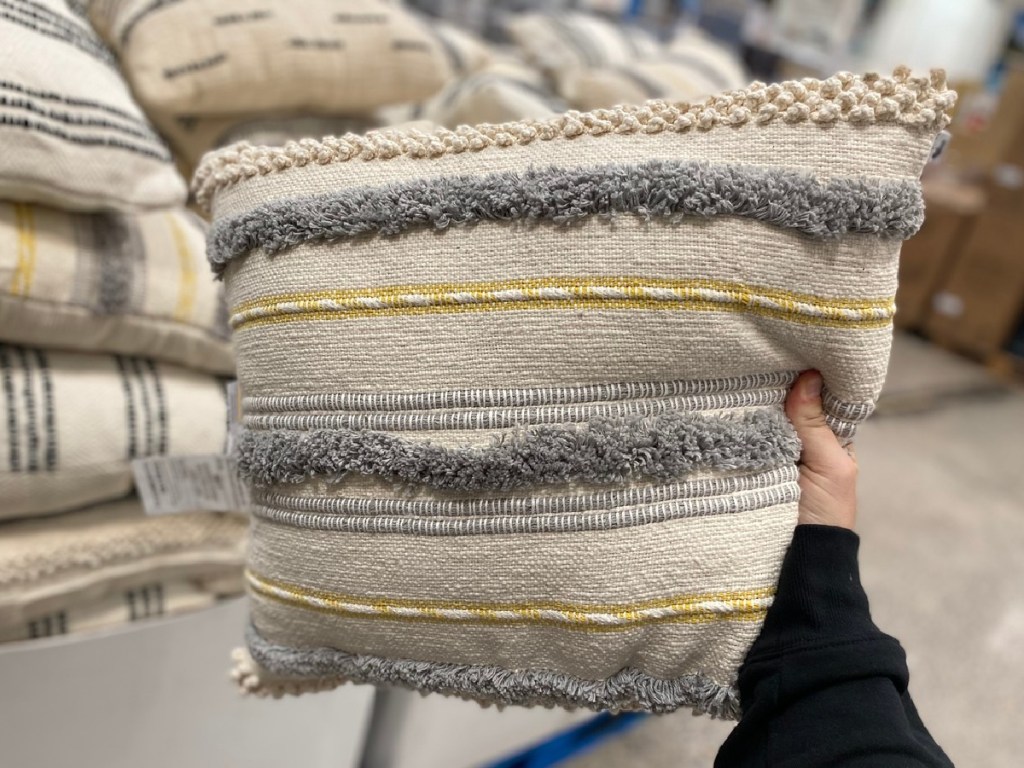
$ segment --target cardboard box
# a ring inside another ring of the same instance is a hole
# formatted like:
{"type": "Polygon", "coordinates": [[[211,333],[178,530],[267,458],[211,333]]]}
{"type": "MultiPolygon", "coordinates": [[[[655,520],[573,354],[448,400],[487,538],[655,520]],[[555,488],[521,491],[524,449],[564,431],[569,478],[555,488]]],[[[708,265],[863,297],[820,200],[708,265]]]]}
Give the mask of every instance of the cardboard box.
{"type": "Polygon", "coordinates": [[[987,173],[1003,163],[1019,163],[1024,156],[1024,149],[1020,145],[1020,138],[1024,131],[1024,64],[1016,60],[1008,70],[998,95],[989,94],[971,87],[961,88],[956,115],[950,129],[953,139],[949,147],[949,163],[960,169],[987,173]]]}
{"type": "Polygon", "coordinates": [[[1016,328],[1024,308],[1024,168],[1005,173],[988,187],[986,209],[976,217],[940,289],[933,297],[931,311],[925,323],[926,334],[942,345],[985,360],[1002,349],[1016,328]]]}
{"type": "Polygon", "coordinates": [[[903,245],[900,256],[899,283],[896,299],[897,312],[894,319],[897,327],[909,330],[919,329],[923,325],[931,307],[932,298],[947,276],[969,230],[973,218],[984,206],[984,189],[975,184],[966,184],[950,176],[925,182],[926,219],[921,231],[903,245]]]}

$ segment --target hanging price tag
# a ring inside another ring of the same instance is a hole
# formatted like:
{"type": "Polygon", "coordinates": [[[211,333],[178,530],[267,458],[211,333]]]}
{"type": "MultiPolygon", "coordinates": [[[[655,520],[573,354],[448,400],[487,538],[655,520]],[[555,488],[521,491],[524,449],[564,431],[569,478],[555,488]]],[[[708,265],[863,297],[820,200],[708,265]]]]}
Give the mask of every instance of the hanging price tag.
{"type": "Polygon", "coordinates": [[[173,457],[163,456],[133,460],[132,465],[136,486],[147,515],[155,515],[194,511],[247,511],[250,501],[248,489],[239,476],[234,461],[225,455],[193,455],[173,457]]]}

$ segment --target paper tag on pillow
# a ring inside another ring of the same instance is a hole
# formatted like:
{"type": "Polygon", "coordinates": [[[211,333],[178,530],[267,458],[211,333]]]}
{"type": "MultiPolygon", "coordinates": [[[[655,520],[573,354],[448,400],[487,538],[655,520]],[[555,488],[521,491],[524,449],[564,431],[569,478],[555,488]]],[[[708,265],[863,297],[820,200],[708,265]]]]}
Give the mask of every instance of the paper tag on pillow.
{"type": "Polygon", "coordinates": [[[247,487],[239,476],[234,460],[224,455],[162,456],[133,460],[132,468],[138,492],[147,515],[156,515],[195,511],[228,511],[243,512],[248,509],[250,499],[247,487]]]}
{"type": "Polygon", "coordinates": [[[940,158],[945,151],[951,139],[951,135],[949,131],[944,130],[939,132],[934,141],[931,151],[929,162],[934,162],[940,159],[940,158]]]}
{"type": "Polygon", "coordinates": [[[241,392],[237,380],[226,383],[227,421],[227,434],[225,452],[228,456],[232,456],[241,430],[241,392]]]}

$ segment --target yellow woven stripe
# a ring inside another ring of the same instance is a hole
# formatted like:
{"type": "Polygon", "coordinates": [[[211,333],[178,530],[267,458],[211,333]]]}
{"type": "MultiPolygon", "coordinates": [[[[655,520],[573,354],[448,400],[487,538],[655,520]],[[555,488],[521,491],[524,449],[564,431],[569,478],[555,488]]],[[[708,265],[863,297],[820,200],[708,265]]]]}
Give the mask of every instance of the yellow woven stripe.
{"type": "Polygon", "coordinates": [[[189,247],[186,234],[175,217],[169,214],[165,217],[171,230],[179,260],[180,270],[180,282],[178,300],[173,315],[174,319],[185,322],[191,319],[194,306],[196,292],[197,276],[192,253],[189,247]]]}
{"type": "Polygon", "coordinates": [[[258,595],[287,605],[356,618],[503,625],[548,625],[588,631],[619,631],[654,623],[705,623],[717,621],[760,621],[767,610],[765,601],[775,593],[769,588],[702,595],[676,596],[629,605],[578,605],[554,603],[527,604],[465,603],[416,600],[379,600],[322,591],[265,578],[247,570],[246,575],[251,589],[258,595]],[[709,610],[705,607],[708,602],[725,603],[728,611],[709,610]],[[644,611],[659,610],[672,611],[674,615],[645,615],[644,611]],[[615,623],[602,623],[593,614],[608,614],[615,623]],[[564,617],[556,620],[544,614],[557,611],[564,617]]]}
{"type": "Polygon", "coordinates": [[[317,301],[326,299],[343,300],[363,297],[386,298],[407,294],[433,295],[455,293],[482,293],[502,290],[552,288],[575,289],[590,286],[605,286],[621,288],[666,288],[672,290],[705,289],[734,292],[738,295],[759,295],[782,302],[796,302],[851,309],[889,308],[894,306],[893,296],[850,299],[825,297],[736,282],[706,279],[673,279],[621,276],[588,276],[584,277],[555,277],[458,283],[451,282],[386,286],[368,288],[297,292],[278,294],[242,302],[232,309],[232,314],[283,302],[317,301]]]}
{"type": "Polygon", "coordinates": [[[445,305],[422,307],[406,307],[382,309],[364,309],[341,311],[314,311],[299,313],[291,313],[249,320],[237,325],[236,329],[289,322],[304,321],[326,321],[362,317],[397,316],[436,314],[456,314],[478,312],[538,310],[618,309],[637,310],[731,312],[776,318],[802,324],[826,327],[837,327],[882,328],[891,325],[891,319],[854,320],[823,318],[758,307],[725,304],[717,302],[670,302],[647,300],[594,300],[552,301],[538,300],[527,302],[497,302],[485,304],[445,305]]]}
{"type": "Polygon", "coordinates": [[[12,278],[10,292],[15,295],[27,296],[30,291],[35,269],[37,249],[33,207],[24,203],[15,203],[13,206],[18,234],[17,244],[17,263],[12,278]]]}

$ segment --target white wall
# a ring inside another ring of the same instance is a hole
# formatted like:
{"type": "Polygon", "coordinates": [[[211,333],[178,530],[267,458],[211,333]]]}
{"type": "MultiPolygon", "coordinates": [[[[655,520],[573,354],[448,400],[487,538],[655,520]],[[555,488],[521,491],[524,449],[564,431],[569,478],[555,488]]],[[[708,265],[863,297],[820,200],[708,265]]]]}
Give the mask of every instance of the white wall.
{"type": "Polygon", "coordinates": [[[888,73],[899,64],[906,64],[916,71],[925,71],[934,67],[944,68],[951,80],[982,80],[1005,44],[1009,32],[1014,4],[998,0],[888,0],[879,13],[858,70],[888,73]]]}

